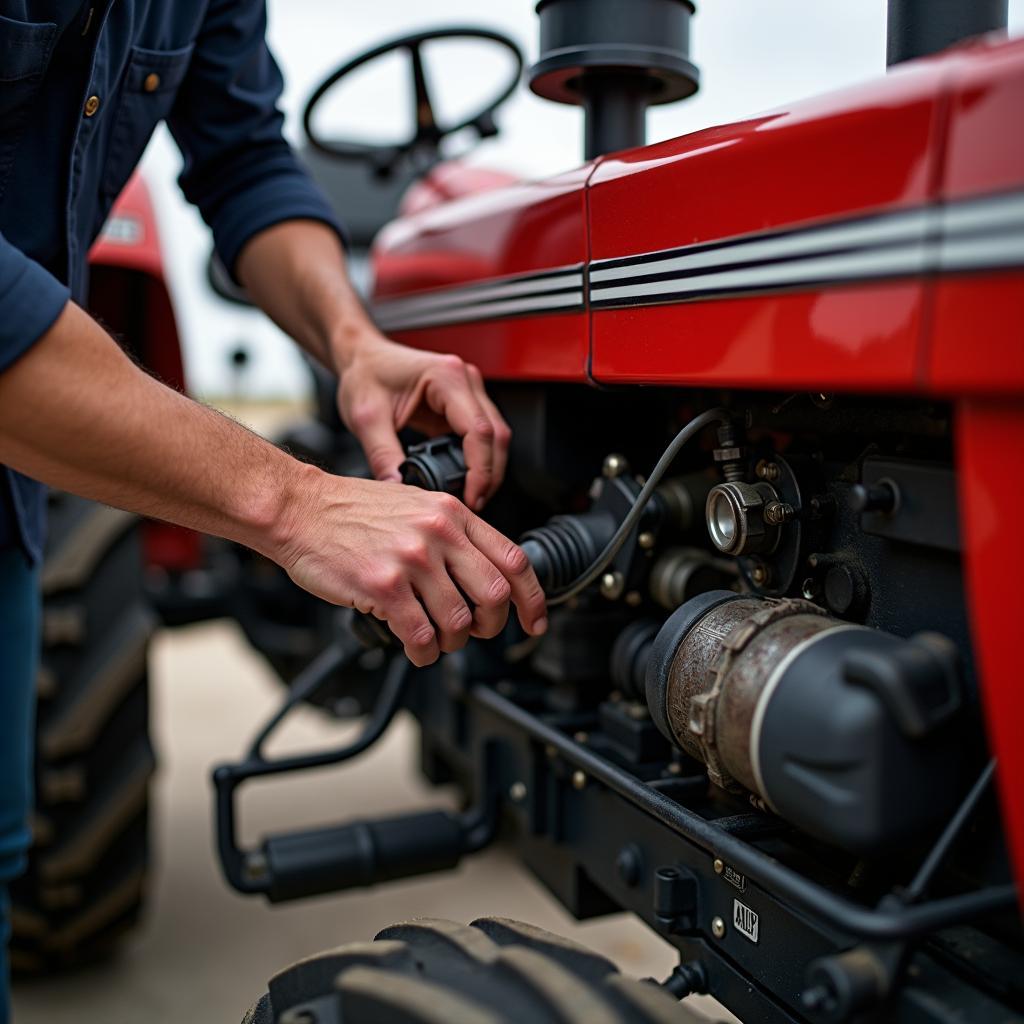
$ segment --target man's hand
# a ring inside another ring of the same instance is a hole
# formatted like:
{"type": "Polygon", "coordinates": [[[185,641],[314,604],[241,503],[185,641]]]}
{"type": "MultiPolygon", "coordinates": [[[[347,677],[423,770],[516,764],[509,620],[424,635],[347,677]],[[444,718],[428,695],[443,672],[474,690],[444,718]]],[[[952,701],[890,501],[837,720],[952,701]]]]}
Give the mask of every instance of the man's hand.
{"type": "Polygon", "coordinates": [[[497,635],[505,625],[510,601],[515,604],[521,624],[528,633],[539,636],[547,627],[544,593],[523,551],[472,513],[458,499],[397,484],[331,477],[316,471],[310,474],[308,496],[293,509],[286,539],[276,557],[297,584],[329,602],[352,607],[386,621],[403,644],[408,657],[416,666],[432,663],[440,652],[461,649],[470,635],[487,638],[497,635]]]}
{"type": "Polygon", "coordinates": [[[289,220],[258,233],[243,249],[236,268],[240,280],[263,309],[311,354],[340,377],[339,408],[344,421],[362,443],[376,478],[396,481],[404,454],[396,435],[406,425],[430,435],[452,432],[462,436],[468,469],[465,503],[478,512],[503,480],[511,431],[486,393],[479,371],[456,356],[413,350],[385,339],[370,321],[347,279],[343,252],[334,232],[320,223],[289,220]]]}
{"type": "Polygon", "coordinates": [[[409,426],[429,436],[454,432],[462,437],[467,466],[465,503],[478,512],[499,486],[504,476],[511,430],[486,393],[480,372],[456,356],[417,351],[389,341],[373,332],[361,341],[342,371],[338,395],[339,408],[344,421],[360,441],[376,478],[397,481],[404,452],[396,431],[409,426]]]}
{"type": "Polygon", "coordinates": [[[48,333],[0,376],[0,462],[48,483],[103,502],[238,541],[281,564],[297,583],[328,601],[362,610],[388,622],[414,663],[421,665],[463,645],[469,635],[492,637],[504,627],[511,600],[525,629],[536,636],[546,628],[544,595],[524,553],[455,498],[398,484],[332,476],[294,459],[236,423],[163,386],[134,365],[94,320],[70,303],[48,333]]]}

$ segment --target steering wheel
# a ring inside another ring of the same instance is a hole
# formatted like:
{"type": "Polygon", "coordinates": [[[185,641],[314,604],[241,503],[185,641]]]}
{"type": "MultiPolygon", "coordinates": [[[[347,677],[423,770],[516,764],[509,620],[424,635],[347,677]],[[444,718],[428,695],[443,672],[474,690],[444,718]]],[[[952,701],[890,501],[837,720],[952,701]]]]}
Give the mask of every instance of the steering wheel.
{"type": "Polygon", "coordinates": [[[499,132],[492,113],[513,93],[518,84],[524,63],[523,53],[511,38],[492,30],[470,27],[457,26],[422,32],[393,39],[365,52],[338,68],[317,87],[308,101],[303,114],[303,127],[310,145],[317,150],[335,158],[369,162],[381,176],[388,176],[405,159],[421,161],[428,166],[438,158],[440,141],[445,137],[468,128],[475,129],[480,138],[491,137],[499,132]],[[326,139],[316,133],[311,122],[314,110],[327,92],[359,67],[394,51],[406,51],[411,62],[415,105],[415,132],[409,140],[396,145],[378,145],[335,139],[326,139]],[[495,98],[473,116],[453,125],[439,125],[435,115],[421,50],[430,41],[453,38],[487,40],[500,45],[513,55],[515,66],[512,76],[495,98]]]}

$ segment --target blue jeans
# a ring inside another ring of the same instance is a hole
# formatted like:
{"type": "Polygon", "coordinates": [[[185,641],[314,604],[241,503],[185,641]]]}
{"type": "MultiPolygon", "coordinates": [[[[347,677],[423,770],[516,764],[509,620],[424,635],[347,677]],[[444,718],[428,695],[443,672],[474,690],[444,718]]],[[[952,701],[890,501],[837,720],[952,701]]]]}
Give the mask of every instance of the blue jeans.
{"type": "Polygon", "coordinates": [[[9,976],[7,952],[9,933],[9,906],[7,884],[24,871],[30,840],[29,817],[33,799],[33,774],[32,755],[34,734],[35,682],[39,645],[40,609],[38,569],[30,567],[20,549],[0,549],[0,1024],[9,1024],[9,976]]]}

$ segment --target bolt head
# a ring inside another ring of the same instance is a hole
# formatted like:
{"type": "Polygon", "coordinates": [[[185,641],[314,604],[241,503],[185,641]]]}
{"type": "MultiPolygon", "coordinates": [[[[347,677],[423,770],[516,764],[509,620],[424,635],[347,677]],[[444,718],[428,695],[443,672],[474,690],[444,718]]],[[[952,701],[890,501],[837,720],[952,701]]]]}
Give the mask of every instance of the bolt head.
{"type": "Polygon", "coordinates": [[[622,454],[611,453],[604,460],[602,468],[602,473],[605,478],[613,479],[619,476],[628,469],[628,462],[622,454]]]}
{"type": "Polygon", "coordinates": [[[722,874],[724,870],[724,862],[719,858],[715,858],[713,865],[714,870],[716,874],[722,874]]]}
{"type": "Polygon", "coordinates": [[[625,580],[621,572],[608,572],[601,577],[600,584],[601,595],[610,600],[617,600],[622,595],[625,584],[625,580]]]}
{"type": "Polygon", "coordinates": [[[527,788],[524,782],[520,781],[514,781],[509,788],[509,797],[513,802],[520,803],[524,801],[527,795],[527,788]]]}
{"type": "Polygon", "coordinates": [[[767,566],[762,563],[757,563],[750,569],[750,580],[757,586],[764,586],[770,581],[770,573],[767,566]]]}
{"type": "Polygon", "coordinates": [[[643,531],[638,536],[637,540],[639,547],[645,550],[648,550],[654,547],[656,538],[653,532],[649,531],[643,531]]]}
{"type": "Polygon", "coordinates": [[[760,459],[755,468],[755,473],[758,478],[768,481],[776,481],[780,476],[780,469],[777,464],[766,459],[760,459]]]}
{"type": "Polygon", "coordinates": [[[642,602],[642,595],[637,591],[630,591],[625,596],[624,600],[627,605],[631,607],[638,607],[642,602]]]}
{"type": "Polygon", "coordinates": [[[715,916],[711,923],[711,929],[713,936],[717,939],[721,939],[725,936],[726,928],[724,920],[721,917],[715,916]]]}
{"type": "Polygon", "coordinates": [[[589,734],[584,731],[577,731],[573,737],[574,741],[580,744],[586,744],[589,740],[589,734]]]}
{"type": "Polygon", "coordinates": [[[587,784],[587,778],[585,774],[582,770],[575,770],[572,775],[571,780],[573,788],[577,790],[583,790],[587,784]]]}

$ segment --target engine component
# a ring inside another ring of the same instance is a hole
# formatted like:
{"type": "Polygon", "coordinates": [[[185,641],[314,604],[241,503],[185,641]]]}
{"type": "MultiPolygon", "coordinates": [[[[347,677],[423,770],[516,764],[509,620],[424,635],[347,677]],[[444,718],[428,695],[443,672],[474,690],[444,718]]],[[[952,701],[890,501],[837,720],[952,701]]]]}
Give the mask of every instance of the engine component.
{"type": "Polygon", "coordinates": [[[445,492],[458,496],[462,496],[467,470],[460,437],[453,435],[442,435],[409,448],[406,459],[399,468],[402,482],[430,491],[445,492]]]}
{"type": "Polygon", "coordinates": [[[728,587],[737,577],[738,571],[735,563],[727,559],[717,558],[710,553],[697,548],[680,547],[668,550],[656,560],[650,575],[650,594],[654,601],[669,611],[673,610],[691,598],[707,591],[728,587]]]}
{"type": "Polygon", "coordinates": [[[740,481],[731,481],[715,486],[709,493],[706,505],[706,515],[709,534],[713,543],[723,553],[736,556],[758,553],[770,553],[778,546],[781,524],[792,517],[792,506],[784,505],[789,514],[784,512],[777,491],[767,481],[750,484],[740,481]]]}
{"type": "Polygon", "coordinates": [[[805,601],[744,596],[716,590],[688,601],[669,618],[651,645],[645,673],[646,698],[654,722],[670,741],[707,765],[711,780],[725,789],[752,792],[780,816],[816,836],[850,850],[868,853],[899,842],[937,823],[958,798],[962,771],[959,737],[946,723],[961,704],[957,653],[951,642],[938,634],[922,634],[910,640],[833,619],[820,608],[805,601]]]}

